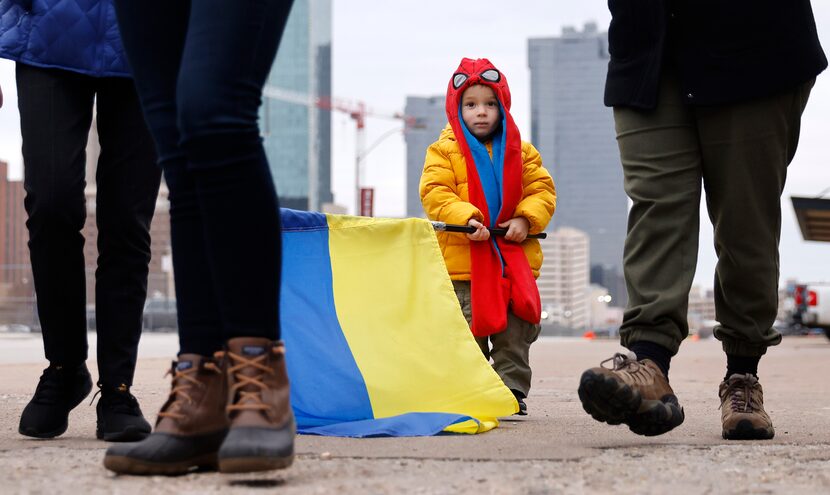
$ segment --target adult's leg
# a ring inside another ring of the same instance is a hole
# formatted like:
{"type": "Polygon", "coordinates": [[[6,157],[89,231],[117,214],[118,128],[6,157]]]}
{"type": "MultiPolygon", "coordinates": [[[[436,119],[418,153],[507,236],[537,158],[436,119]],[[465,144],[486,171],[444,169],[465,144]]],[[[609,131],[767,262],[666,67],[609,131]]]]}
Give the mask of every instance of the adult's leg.
{"type": "Polygon", "coordinates": [[[680,91],[675,78],[665,76],[657,108],[649,113],[620,107],[614,110],[617,134],[624,174],[624,187],[633,204],[629,214],[628,229],[624,250],[624,271],[629,298],[620,332],[623,345],[630,347],[639,340],[661,345],[674,355],[688,332],[687,315],[688,297],[697,261],[701,183],[701,159],[694,121],[689,110],[680,100],[680,91]]]}
{"type": "Polygon", "coordinates": [[[197,196],[195,180],[187,165],[187,157],[179,145],[180,135],[177,123],[176,88],[190,15],[190,2],[168,2],[164,0],[148,0],[140,2],[117,1],[116,6],[123,43],[135,77],[135,81],[146,119],[154,139],[169,192],[172,252],[177,301],[180,353],[210,356],[222,347],[224,340],[212,273],[206,254],[203,220],[197,196]],[[154,36],[146,36],[146,32],[152,32],[154,36]]]}
{"type": "Polygon", "coordinates": [[[778,307],[779,256],[778,249],[781,221],[780,197],[784,187],[788,165],[795,154],[800,130],[800,121],[813,81],[786,93],[750,102],[696,109],[703,159],[703,169],[708,211],[714,227],[715,247],[718,257],[715,279],[716,316],[720,324],[715,330],[715,336],[720,340],[727,355],[754,357],[762,356],[768,347],[781,342],[781,335],[772,328],[778,307]]]}
{"type": "Polygon", "coordinates": [[[84,240],[81,232],[86,218],[85,199],[85,150],[91,123],[94,92],[94,79],[62,70],[39,68],[18,63],[16,72],[23,143],[25,206],[28,216],[29,245],[33,274],[46,357],[53,364],[71,366],[79,365],[86,360],[88,351],[86,335],[84,240]]]}
{"type": "MultiPolygon", "coordinates": [[[[185,472],[194,466],[216,466],[227,472],[285,468],[293,459],[294,422],[290,407],[283,347],[272,339],[279,334],[276,316],[279,260],[279,227],[275,194],[259,139],[256,117],[261,91],[291,3],[271,0],[264,2],[202,2],[195,4],[185,25],[187,34],[176,101],[180,117],[179,127],[186,154],[174,151],[182,167],[165,167],[166,177],[191,185],[202,221],[201,241],[208,261],[199,268],[212,276],[215,303],[226,329],[227,349],[216,362],[194,354],[179,354],[171,395],[161,412],[156,431],[142,443],[108,450],[104,465],[115,472],[140,474],[185,472]],[[234,101],[222,101],[229,87],[234,101]],[[248,257],[263,263],[250,263],[248,257]],[[262,228],[263,235],[253,233],[262,228]]],[[[127,1],[117,4],[126,43],[141,52],[138,25],[146,31],[145,19],[167,9],[159,2],[142,2],[138,7],[127,1]]],[[[144,68],[150,71],[153,51],[149,50],[144,68]]],[[[140,88],[146,75],[135,71],[140,88]]],[[[145,108],[151,106],[140,89],[145,108]]]]}
{"type": "Polygon", "coordinates": [[[800,130],[800,120],[812,86],[812,81],[789,92],[753,101],[696,110],[700,132],[707,205],[714,228],[715,247],[718,257],[715,279],[716,318],[721,324],[715,328],[715,336],[721,341],[727,357],[727,373],[719,388],[723,437],[729,439],[768,439],[774,437],[774,426],[763,405],[763,391],[757,377],[758,362],[769,346],[779,344],[782,336],[772,328],[778,305],[779,259],[778,254],[781,220],[780,198],[785,184],[787,168],[795,153],[800,130]]]}
{"type": "Polygon", "coordinates": [[[84,199],[85,149],[91,121],[94,85],[91,78],[66,71],[33,67],[17,63],[18,100],[23,141],[25,205],[28,215],[29,245],[46,358],[51,363],[41,377],[34,395],[21,414],[19,432],[27,436],[50,438],[62,434],[67,428],[69,411],[80,403],[92,388],[91,379],[85,364],[87,352],[85,305],[85,273],[82,230],[86,216],[84,199]]]}
{"type": "Polygon", "coordinates": [[[684,421],[684,413],[668,382],[669,360],[688,333],[686,318],[688,297],[696,265],[701,185],[701,162],[697,133],[691,112],[680,100],[679,86],[671,75],[663,75],[657,109],[650,112],[615,107],[617,137],[623,166],[625,190],[634,203],[630,212],[624,257],[624,269],[629,298],[620,332],[623,345],[632,350],[637,357],[620,354],[614,355],[612,369],[601,366],[586,370],[580,378],[579,396],[585,410],[597,420],[613,424],[626,423],[633,432],[643,435],[659,435],[676,427],[684,421]]]}
{"type": "Polygon", "coordinates": [[[204,229],[204,237],[227,342],[223,357],[227,365],[227,376],[230,393],[227,407],[230,429],[218,452],[219,469],[224,472],[256,471],[288,467],[292,463],[295,425],[290,405],[283,345],[274,341],[279,338],[280,226],[276,193],[261,141],[257,121],[262,89],[276,53],[292,2],[283,0],[207,0],[193,4],[177,94],[182,144],[195,179],[204,229]]]}
{"type": "Polygon", "coordinates": [[[182,145],[188,157],[188,164],[195,178],[202,215],[209,267],[214,278],[214,287],[226,337],[260,337],[274,340],[279,338],[280,223],[276,193],[261,141],[257,121],[262,89],[273,61],[292,2],[273,0],[260,1],[208,0],[193,4],[178,86],[179,124],[182,145]]]}
{"type": "Polygon", "coordinates": [[[97,120],[101,151],[97,171],[96,217],[98,229],[98,267],[96,273],[96,304],[99,376],[102,383],[114,387],[131,386],[136,362],[138,344],[142,328],[142,314],[147,292],[148,265],[151,257],[150,228],[158,194],[161,171],[157,166],[154,144],[145,123],[133,81],[125,78],[105,78],[98,81],[97,102],[97,120]]]}

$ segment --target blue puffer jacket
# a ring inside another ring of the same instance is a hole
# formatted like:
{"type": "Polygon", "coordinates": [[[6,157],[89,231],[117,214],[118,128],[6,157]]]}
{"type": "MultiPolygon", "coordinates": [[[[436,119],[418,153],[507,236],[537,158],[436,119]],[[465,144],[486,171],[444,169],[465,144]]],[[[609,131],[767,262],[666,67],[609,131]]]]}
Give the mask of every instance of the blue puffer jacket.
{"type": "Polygon", "coordinates": [[[114,76],[119,77],[131,77],[124,55],[112,0],[0,0],[0,57],[39,67],[64,69],[96,77],[114,76]]]}

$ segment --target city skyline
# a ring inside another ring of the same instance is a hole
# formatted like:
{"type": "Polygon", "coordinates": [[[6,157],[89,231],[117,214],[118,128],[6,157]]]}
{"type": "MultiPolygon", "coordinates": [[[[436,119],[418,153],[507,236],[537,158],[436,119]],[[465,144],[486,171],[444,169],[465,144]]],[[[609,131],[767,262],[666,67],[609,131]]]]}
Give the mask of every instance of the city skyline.
{"type": "MultiPolygon", "coordinates": [[[[525,139],[530,135],[530,83],[526,46],[528,38],[560,36],[564,26],[582,26],[587,21],[596,21],[600,30],[606,29],[610,17],[604,2],[576,3],[557,1],[528,0],[522,3],[522,9],[504,9],[501,2],[481,0],[475,7],[425,0],[415,5],[366,0],[332,1],[333,76],[333,95],[343,98],[364,101],[371,107],[388,113],[403,110],[407,95],[443,95],[450,74],[462,57],[488,57],[507,75],[513,94],[513,115],[525,139]],[[434,22],[435,12],[440,12],[443,19],[458,19],[452,30],[434,22]],[[372,12],[368,23],[366,12],[372,12]]],[[[781,249],[781,279],[830,280],[830,263],[817,262],[830,256],[827,244],[803,242],[789,200],[790,195],[814,196],[830,185],[830,168],[824,164],[830,154],[830,142],[824,138],[830,128],[830,78],[825,74],[819,77],[804,116],[800,149],[791,167],[783,200],[784,208],[781,249]]],[[[363,185],[376,187],[376,214],[383,216],[402,216],[406,210],[406,151],[403,135],[387,138],[365,158],[363,185]]],[[[354,124],[346,115],[335,113],[332,117],[332,187],[335,202],[352,208],[354,201],[354,124]]],[[[7,103],[0,111],[0,159],[8,161],[14,170],[13,178],[20,178],[20,145],[13,64],[4,60],[0,64],[0,79],[7,103]]],[[[704,212],[701,233],[701,256],[695,283],[711,288],[715,261],[710,227],[704,212]]],[[[830,3],[812,2],[824,49],[830,49],[830,3]]],[[[367,143],[371,143],[391,129],[401,127],[401,123],[370,117],[367,121],[367,143]]]]}
{"type": "Polygon", "coordinates": [[[570,227],[586,232],[590,240],[590,259],[591,281],[607,288],[616,305],[626,305],[627,296],[624,284],[620,283],[623,265],[623,248],[626,235],[628,200],[622,188],[622,170],[619,164],[619,154],[615,139],[613,112],[602,103],[606,70],[609,59],[607,33],[598,29],[596,22],[577,27],[565,27],[560,36],[531,38],[528,42],[528,65],[531,71],[531,140],[544,158],[557,186],[557,210],[547,230],[570,227]]]}
{"type": "Polygon", "coordinates": [[[282,207],[297,209],[320,209],[321,205],[332,201],[331,178],[331,111],[325,108],[315,108],[308,105],[311,95],[322,100],[330,99],[332,94],[332,0],[295,0],[286,25],[279,50],[269,74],[260,112],[260,126],[265,150],[282,207]]]}

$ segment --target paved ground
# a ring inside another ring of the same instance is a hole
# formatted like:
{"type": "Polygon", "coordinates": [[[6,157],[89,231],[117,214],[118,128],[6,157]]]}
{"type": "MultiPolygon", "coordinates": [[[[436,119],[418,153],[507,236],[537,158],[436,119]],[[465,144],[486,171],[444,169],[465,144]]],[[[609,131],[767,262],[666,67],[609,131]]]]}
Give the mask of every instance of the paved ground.
{"type": "MultiPolygon", "coordinates": [[[[54,441],[29,440],[16,434],[18,416],[35,385],[42,366],[37,337],[0,334],[0,493],[231,493],[274,492],[288,494],[329,493],[428,493],[523,494],[572,493],[830,493],[830,341],[822,337],[789,337],[763,360],[759,374],[766,390],[767,407],[778,429],[774,440],[762,442],[726,442],[720,438],[717,385],[723,374],[724,358],[717,341],[686,342],[672,365],[672,383],[686,412],[686,422],[675,431],[657,438],[638,437],[623,427],[611,427],[595,422],[582,411],[575,391],[579,373],[618,350],[616,342],[546,339],[534,345],[532,360],[535,373],[528,418],[503,420],[501,427],[484,435],[399,439],[341,439],[304,436],[297,439],[298,461],[288,471],[261,475],[225,475],[203,473],[173,478],[115,477],[100,466],[105,444],[94,440],[94,407],[84,404],[71,413],[69,432],[54,441]]],[[[163,375],[176,346],[175,336],[152,334],[144,337],[134,391],[151,418],[166,397],[168,383],[163,375]]]]}

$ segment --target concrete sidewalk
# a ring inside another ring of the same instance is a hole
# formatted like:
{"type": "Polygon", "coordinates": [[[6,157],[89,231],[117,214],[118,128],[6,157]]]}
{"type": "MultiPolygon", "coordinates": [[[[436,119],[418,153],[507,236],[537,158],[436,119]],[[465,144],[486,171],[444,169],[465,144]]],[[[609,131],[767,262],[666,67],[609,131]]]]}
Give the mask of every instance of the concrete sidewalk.
{"type": "MultiPolygon", "coordinates": [[[[725,442],[720,436],[717,388],[725,370],[725,358],[717,341],[686,342],[671,367],[672,384],[686,412],[686,423],[671,433],[653,439],[634,435],[623,426],[612,427],[593,421],[582,409],[575,392],[580,373],[618,351],[617,342],[543,339],[533,347],[534,386],[528,401],[529,417],[504,420],[499,428],[483,435],[393,439],[346,439],[303,436],[297,439],[298,459],[288,471],[253,475],[193,474],[175,478],[115,477],[100,465],[106,445],[94,439],[95,411],[86,402],[71,413],[69,430],[61,438],[46,441],[29,439],[17,434],[17,420],[36,384],[41,370],[39,336],[0,335],[0,463],[3,475],[2,493],[243,493],[273,491],[286,494],[331,493],[481,493],[504,494],[597,493],[830,493],[830,341],[822,337],[789,337],[762,360],[760,375],[766,394],[766,404],[776,426],[776,439],[762,442],[725,442]]],[[[163,375],[176,348],[175,335],[145,335],[134,390],[149,418],[154,418],[170,387],[163,375]]]]}

